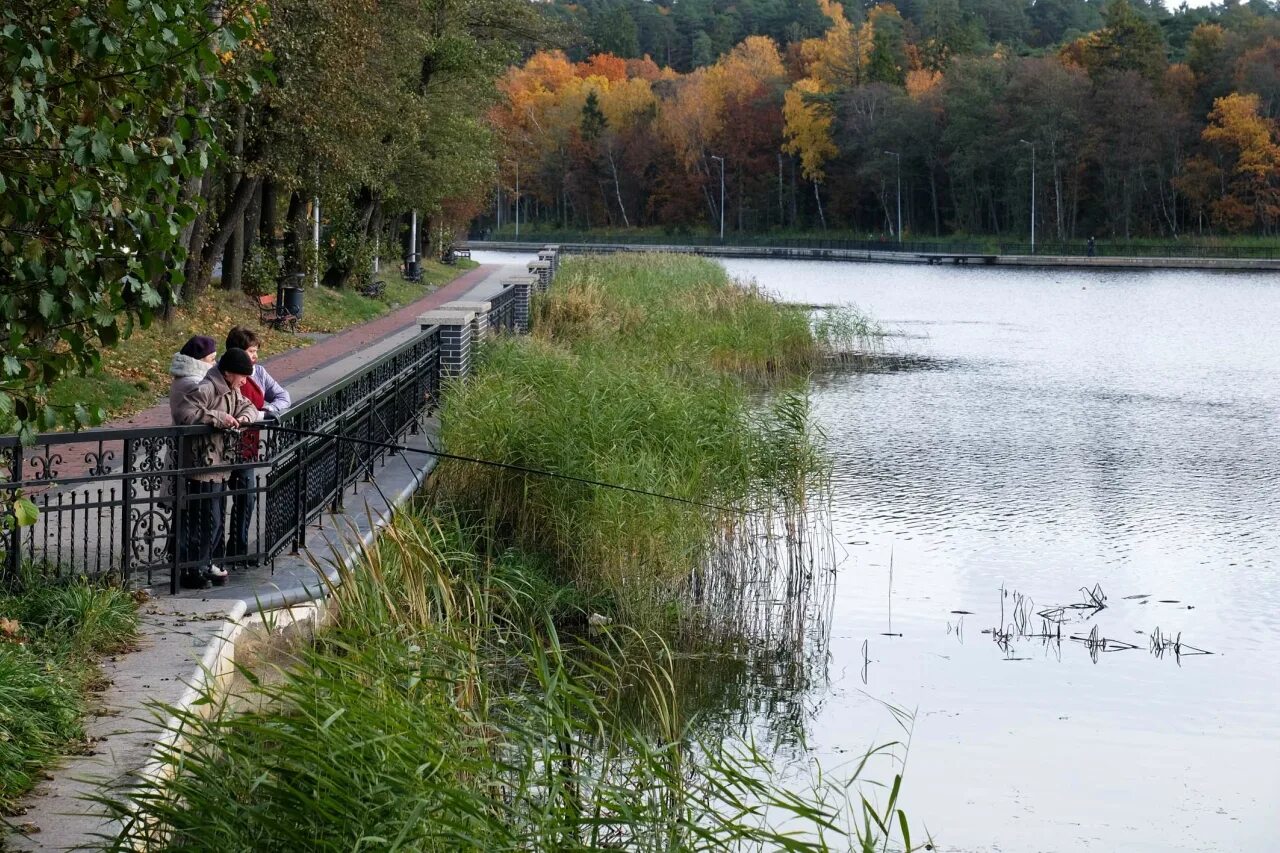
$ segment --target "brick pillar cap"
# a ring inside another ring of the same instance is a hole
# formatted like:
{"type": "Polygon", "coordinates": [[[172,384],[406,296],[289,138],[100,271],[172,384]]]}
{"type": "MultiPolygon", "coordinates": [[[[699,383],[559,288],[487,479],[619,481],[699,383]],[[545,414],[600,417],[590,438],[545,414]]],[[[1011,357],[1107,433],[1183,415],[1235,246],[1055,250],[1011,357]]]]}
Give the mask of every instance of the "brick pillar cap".
{"type": "Polygon", "coordinates": [[[441,305],[439,310],[468,310],[478,313],[485,313],[489,312],[492,306],[490,301],[455,300],[441,305]]]}
{"type": "Polygon", "coordinates": [[[473,310],[461,309],[449,309],[442,307],[419,315],[418,322],[420,326],[445,325],[464,325],[470,323],[477,313],[473,310]]]}

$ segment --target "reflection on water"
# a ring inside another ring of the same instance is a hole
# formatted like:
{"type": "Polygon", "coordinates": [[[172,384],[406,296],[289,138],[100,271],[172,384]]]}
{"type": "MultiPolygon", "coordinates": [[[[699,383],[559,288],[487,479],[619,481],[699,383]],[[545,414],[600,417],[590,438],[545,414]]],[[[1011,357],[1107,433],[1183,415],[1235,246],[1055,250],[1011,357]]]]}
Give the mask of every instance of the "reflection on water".
{"type": "Polygon", "coordinates": [[[814,408],[835,459],[833,494],[835,534],[851,552],[840,564],[830,649],[831,684],[812,721],[808,746],[828,764],[878,734],[896,736],[866,692],[918,712],[903,792],[909,813],[933,830],[943,850],[1271,850],[1280,825],[1273,803],[1280,790],[1279,582],[1276,577],[1280,436],[1273,408],[1280,392],[1280,350],[1265,321],[1280,313],[1280,290],[1265,276],[1170,273],[1017,272],[817,263],[727,262],[727,268],[795,301],[856,304],[899,334],[887,341],[892,369],[833,373],[815,382],[814,408]],[[863,688],[864,642],[870,662],[863,688]]]}
{"type": "Polygon", "coordinates": [[[833,458],[831,521],[834,544],[814,565],[839,572],[815,626],[830,630],[796,636],[801,645],[761,644],[688,664],[685,680],[730,725],[762,734],[800,766],[813,755],[829,770],[902,733],[880,701],[916,711],[902,796],[914,825],[927,827],[944,851],[1277,850],[1280,778],[1280,583],[1275,572],[1280,548],[1280,432],[1273,409],[1280,393],[1280,346],[1268,325],[1280,312],[1280,290],[1269,275],[1040,271],[767,261],[726,261],[731,274],[753,278],[788,301],[817,305],[854,303],[892,331],[887,357],[869,369],[837,369],[814,380],[813,408],[833,458]]]}

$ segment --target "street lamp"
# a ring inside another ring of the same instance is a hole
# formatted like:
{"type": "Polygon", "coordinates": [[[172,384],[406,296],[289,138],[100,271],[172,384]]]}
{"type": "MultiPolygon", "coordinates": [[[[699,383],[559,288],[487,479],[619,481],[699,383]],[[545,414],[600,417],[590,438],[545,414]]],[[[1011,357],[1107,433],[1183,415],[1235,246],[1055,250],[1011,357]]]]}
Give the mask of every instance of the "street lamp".
{"type": "Polygon", "coordinates": [[[712,159],[719,161],[720,169],[720,239],[722,243],[724,239],[724,207],[725,185],[725,161],[723,156],[714,155],[710,155],[712,159]]]}
{"type": "Polygon", "coordinates": [[[901,183],[901,157],[900,153],[886,150],[884,154],[895,157],[896,163],[897,203],[897,233],[899,245],[903,241],[902,233],[901,183]]]}
{"type": "Polygon", "coordinates": [[[1035,255],[1035,232],[1036,216],[1035,212],[1036,196],[1036,167],[1035,144],[1024,139],[1020,139],[1019,142],[1030,147],[1031,151],[1032,176],[1031,183],[1031,220],[1030,229],[1031,253],[1035,255]]]}

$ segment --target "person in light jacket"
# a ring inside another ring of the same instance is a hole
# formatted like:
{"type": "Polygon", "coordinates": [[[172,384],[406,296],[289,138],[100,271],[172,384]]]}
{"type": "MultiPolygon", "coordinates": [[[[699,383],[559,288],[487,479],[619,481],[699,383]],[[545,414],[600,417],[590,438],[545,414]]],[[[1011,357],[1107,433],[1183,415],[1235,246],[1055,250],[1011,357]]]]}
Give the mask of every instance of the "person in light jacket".
{"type": "Polygon", "coordinates": [[[217,469],[238,462],[240,457],[239,435],[228,436],[224,433],[261,420],[260,412],[238,390],[252,377],[253,361],[242,348],[228,349],[203,380],[185,393],[173,413],[175,423],[185,425],[207,425],[219,431],[210,435],[187,437],[183,443],[182,466],[187,469],[186,486],[189,497],[182,527],[180,559],[183,567],[181,582],[185,588],[203,588],[225,582],[227,572],[212,561],[216,544],[222,540],[227,471],[217,469]]]}
{"type": "MultiPolygon", "coordinates": [[[[253,524],[257,485],[253,469],[239,468],[232,472],[228,484],[232,499],[231,511],[227,526],[227,543],[219,541],[215,547],[214,561],[221,561],[225,557],[224,565],[249,563],[249,535],[253,524]]],[[[261,340],[253,330],[238,325],[229,331],[226,340],[226,349],[243,348],[253,363],[253,372],[249,380],[239,390],[257,408],[264,418],[277,418],[291,406],[291,398],[287,390],[274,379],[258,361],[261,340]]],[[[260,442],[257,429],[243,435],[241,442],[241,459],[246,462],[255,460],[259,457],[260,442]]]]}
{"type": "Polygon", "coordinates": [[[202,381],[216,360],[216,342],[212,337],[198,335],[190,338],[173,357],[170,366],[170,374],[172,378],[170,393],[170,403],[171,415],[176,423],[176,413],[179,405],[186,393],[202,381]]]}

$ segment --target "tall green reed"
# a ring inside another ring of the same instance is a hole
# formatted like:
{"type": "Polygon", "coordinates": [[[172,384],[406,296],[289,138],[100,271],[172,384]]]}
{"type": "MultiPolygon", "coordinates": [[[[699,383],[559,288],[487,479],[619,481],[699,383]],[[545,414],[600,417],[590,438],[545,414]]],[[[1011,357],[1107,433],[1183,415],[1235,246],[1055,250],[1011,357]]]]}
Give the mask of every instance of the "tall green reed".
{"type": "Polygon", "coordinates": [[[854,789],[818,776],[803,785],[781,783],[767,754],[747,741],[700,739],[681,717],[667,647],[653,636],[625,629],[606,630],[589,640],[562,637],[549,621],[526,621],[510,603],[511,582],[494,576],[494,562],[474,555],[471,530],[404,513],[330,593],[337,620],[282,678],[258,681],[264,699],[243,715],[181,713],[190,746],[165,752],[174,780],[150,783],[113,807],[124,828],[108,845],[113,849],[191,849],[260,851],[629,849],[639,851],[876,849],[888,839],[878,820],[868,823],[854,789]]]}
{"type": "MultiPolygon", "coordinates": [[[[840,334],[819,335],[806,310],[773,302],[757,289],[735,284],[711,261],[680,256],[619,256],[566,261],[554,289],[539,302],[533,336],[488,342],[472,377],[449,388],[442,420],[444,443],[454,452],[610,482],[703,503],[751,509],[802,506],[826,474],[812,431],[803,384],[808,371],[825,362],[840,334]]],[[[463,465],[442,465],[435,482],[452,507],[469,510],[489,524],[497,538],[550,558],[566,578],[590,593],[604,593],[634,625],[667,621],[692,568],[704,559],[717,529],[738,524],[735,514],[714,513],[653,497],[463,465]]]]}

